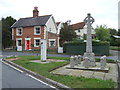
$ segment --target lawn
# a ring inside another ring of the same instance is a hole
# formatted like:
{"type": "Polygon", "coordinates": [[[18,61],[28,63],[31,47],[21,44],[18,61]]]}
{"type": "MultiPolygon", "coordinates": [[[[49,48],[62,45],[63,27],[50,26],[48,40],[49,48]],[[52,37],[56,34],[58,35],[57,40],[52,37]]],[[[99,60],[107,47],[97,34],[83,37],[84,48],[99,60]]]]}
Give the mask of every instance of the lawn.
{"type": "Polygon", "coordinates": [[[49,71],[56,67],[60,66],[66,63],[68,63],[69,59],[68,57],[48,57],[50,60],[50,58],[53,59],[66,60],[63,62],[55,62],[43,64],[30,62],[32,60],[38,60],[41,58],[38,56],[19,56],[19,59],[15,61],[13,61],[13,62],[22,66],[25,68],[26,68],[32,71],[42,75],[46,77],[61,83],[66,85],[72,88],[114,88],[115,84],[113,81],[109,80],[103,80],[92,78],[77,77],[73,76],[55,75],[51,74],[49,71]]]}
{"type": "Polygon", "coordinates": [[[120,47],[116,46],[110,46],[110,50],[115,50],[120,51],[120,47]]]}

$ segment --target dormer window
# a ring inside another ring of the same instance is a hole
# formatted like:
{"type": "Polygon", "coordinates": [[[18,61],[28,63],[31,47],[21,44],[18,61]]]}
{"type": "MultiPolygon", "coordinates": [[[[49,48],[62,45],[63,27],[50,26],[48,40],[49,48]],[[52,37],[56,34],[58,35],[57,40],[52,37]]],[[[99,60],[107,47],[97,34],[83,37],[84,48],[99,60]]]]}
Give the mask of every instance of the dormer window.
{"type": "Polygon", "coordinates": [[[17,28],[16,31],[17,29],[16,34],[17,36],[21,36],[22,34],[22,28],[17,28]]]}
{"type": "Polygon", "coordinates": [[[34,35],[40,35],[41,31],[40,28],[41,30],[40,26],[35,26],[34,29],[34,35]]]}

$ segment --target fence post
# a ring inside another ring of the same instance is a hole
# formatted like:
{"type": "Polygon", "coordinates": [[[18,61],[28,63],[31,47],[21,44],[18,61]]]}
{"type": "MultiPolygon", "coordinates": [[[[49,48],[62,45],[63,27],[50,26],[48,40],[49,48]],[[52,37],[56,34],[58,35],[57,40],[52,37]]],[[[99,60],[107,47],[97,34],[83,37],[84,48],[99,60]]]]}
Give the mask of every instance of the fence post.
{"type": "Polygon", "coordinates": [[[118,90],[120,89],[120,62],[117,61],[117,65],[118,73],[118,80],[117,78],[118,86],[118,90]]]}

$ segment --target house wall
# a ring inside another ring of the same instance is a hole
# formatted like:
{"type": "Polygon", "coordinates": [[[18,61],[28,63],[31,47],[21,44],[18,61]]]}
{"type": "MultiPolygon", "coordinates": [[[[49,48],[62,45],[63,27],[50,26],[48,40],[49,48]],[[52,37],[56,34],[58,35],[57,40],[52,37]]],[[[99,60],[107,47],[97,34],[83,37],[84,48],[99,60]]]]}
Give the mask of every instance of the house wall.
{"type": "MultiPolygon", "coordinates": [[[[48,32],[48,36],[47,45],[49,46],[49,40],[51,39],[55,39],[55,48],[57,48],[58,44],[58,35],[50,32],[48,32]]],[[[49,48],[51,49],[51,47],[48,47],[49,48]]]]}
{"type": "Polygon", "coordinates": [[[57,28],[58,28],[57,34],[60,34],[60,29],[63,27],[63,23],[60,23],[57,28]]]}
{"type": "MultiPolygon", "coordinates": [[[[31,44],[34,45],[34,38],[46,39],[45,37],[46,31],[45,29],[47,29],[43,26],[41,26],[41,34],[39,35],[34,35],[34,27],[26,27],[22,28],[22,36],[17,36],[16,33],[16,28],[14,28],[12,29],[13,39],[13,47],[16,48],[16,38],[22,38],[22,43],[23,47],[22,45],[23,50],[25,50],[25,38],[31,38],[31,44]]],[[[48,39],[47,42],[48,48],[50,48],[49,45],[49,39],[55,39],[56,40],[55,44],[56,42],[55,47],[56,49],[58,44],[57,42],[58,42],[57,38],[57,34],[56,34],[49,32],[48,32],[47,36],[48,34],[47,38],[48,39]]],[[[31,47],[31,49],[39,49],[39,47],[31,47]]]]}
{"type": "Polygon", "coordinates": [[[62,22],[60,22],[60,23],[57,27],[57,32],[58,38],[57,39],[58,43],[57,44],[59,48],[60,46],[60,41],[59,43],[60,39],[60,36],[59,38],[61,28],[63,28],[64,27],[62,22]]]}
{"type": "MultiPolygon", "coordinates": [[[[87,27],[85,26],[82,30],[81,28],[79,33],[78,30],[75,30],[76,34],[81,37],[83,37],[85,33],[86,35],[87,33],[87,27]]],[[[93,29],[91,29],[91,34],[94,35],[95,35],[95,30],[93,29]]]]}
{"type": "Polygon", "coordinates": [[[51,17],[48,21],[46,25],[47,27],[47,31],[51,32],[56,34],[57,32],[56,24],[55,23],[53,17],[51,17]]]}
{"type": "MultiPolygon", "coordinates": [[[[24,51],[25,47],[25,38],[31,38],[31,44],[35,45],[34,44],[34,38],[39,38],[44,39],[44,26],[41,26],[41,34],[39,35],[34,35],[34,27],[26,27],[22,28],[22,36],[17,36],[16,33],[16,28],[13,29],[13,36],[14,34],[13,39],[13,44],[15,48],[16,46],[16,38],[22,38],[22,43],[23,47],[22,47],[24,51]]],[[[34,47],[34,49],[37,49],[39,47],[34,47]]]]}
{"type": "MultiPolygon", "coordinates": [[[[25,38],[32,38],[30,39],[31,41],[32,46],[34,46],[34,38],[47,39],[48,40],[47,44],[48,42],[47,46],[48,44],[48,48],[50,48],[49,45],[49,39],[55,39],[55,43],[56,43],[54,48],[57,48],[58,44],[58,42],[57,38],[58,40],[57,35],[57,27],[55,23],[54,18],[51,16],[47,22],[45,26],[41,26],[41,34],[39,35],[34,35],[34,27],[23,27],[22,30],[22,35],[21,36],[17,36],[16,33],[16,28],[13,28],[12,35],[13,33],[13,45],[15,49],[16,45],[16,38],[22,38],[22,43],[23,47],[22,45],[23,50],[25,50],[25,38]]],[[[31,47],[31,49],[39,49],[39,47],[31,47]]]]}
{"type": "Polygon", "coordinates": [[[57,36],[58,29],[53,17],[51,17],[46,24],[46,29],[45,27],[46,30],[44,31],[47,31],[47,45],[49,49],[54,49],[58,47],[58,34],[57,36]],[[51,39],[55,39],[55,47],[53,48],[54,47],[49,47],[49,43],[50,39],[53,40],[51,39]]]}

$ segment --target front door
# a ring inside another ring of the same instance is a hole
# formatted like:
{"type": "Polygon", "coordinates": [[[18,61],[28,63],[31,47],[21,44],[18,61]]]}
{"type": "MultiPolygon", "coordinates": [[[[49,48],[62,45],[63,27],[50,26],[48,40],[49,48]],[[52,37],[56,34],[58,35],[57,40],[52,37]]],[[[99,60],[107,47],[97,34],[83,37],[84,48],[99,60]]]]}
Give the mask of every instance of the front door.
{"type": "Polygon", "coordinates": [[[30,50],[31,49],[30,44],[30,40],[26,40],[26,50],[30,50]]]}

